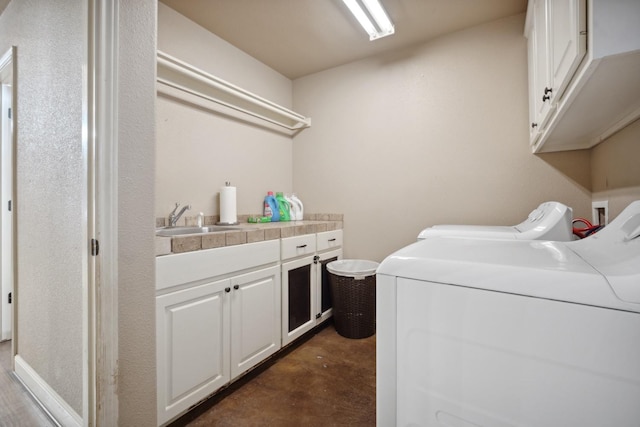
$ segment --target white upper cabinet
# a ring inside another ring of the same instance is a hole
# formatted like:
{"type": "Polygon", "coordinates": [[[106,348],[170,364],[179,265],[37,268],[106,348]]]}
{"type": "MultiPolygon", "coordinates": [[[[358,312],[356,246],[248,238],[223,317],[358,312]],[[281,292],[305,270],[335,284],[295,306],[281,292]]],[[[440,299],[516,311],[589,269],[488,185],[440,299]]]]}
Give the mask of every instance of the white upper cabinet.
{"type": "Polygon", "coordinates": [[[532,138],[536,138],[540,133],[540,129],[544,128],[552,110],[552,104],[550,98],[551,85],[550,70],[550,58],[549,21],[547,4],[547,0],[538,0],[530,3],[532,23],[528,37],[529,41],[530,77],[530,96],[531,124],[532,138]]]}
{"type": "Polygon", "coordinates": [[[640,117],[640,19],[640,1],[616,0],[530,0],[524,34],[528,37],[530,129],[530,142],[534,152],[560,151],[590,148],[640,117]]]}
{"type": "Polygon", "coordinates": [[[529,68],[530,125],[531,145],[536,143],[546,127],[548,121],[553,115],[558,101],[584,56],[586,52],[586,39],[585,0],[534,0],[529,3],[529,13],[527,27],[529,68]]]}
{"type": "Polygon", "coordinates": [[[560,98],[585,55],[587,47],[586,18],[586,0],[571,0],[561,1],[548,0],[549,37],[550,43],[551,96],[555,99],[560,98]]]}

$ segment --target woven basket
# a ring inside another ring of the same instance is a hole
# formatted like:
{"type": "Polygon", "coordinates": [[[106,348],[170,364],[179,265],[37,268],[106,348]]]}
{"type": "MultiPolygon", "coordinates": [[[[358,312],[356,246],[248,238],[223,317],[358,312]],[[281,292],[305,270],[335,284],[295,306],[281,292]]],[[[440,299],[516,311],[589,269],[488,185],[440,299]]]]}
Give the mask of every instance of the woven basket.
{"type": "Polygon", "coordinates": [[[329,272],[333,305],[333,312],[334,324],[337,332],[344,337],[357,339],[369,337],[375,333],[376,307],[376,275],[364,276],[364,279],[340,276],[329,272]]]}

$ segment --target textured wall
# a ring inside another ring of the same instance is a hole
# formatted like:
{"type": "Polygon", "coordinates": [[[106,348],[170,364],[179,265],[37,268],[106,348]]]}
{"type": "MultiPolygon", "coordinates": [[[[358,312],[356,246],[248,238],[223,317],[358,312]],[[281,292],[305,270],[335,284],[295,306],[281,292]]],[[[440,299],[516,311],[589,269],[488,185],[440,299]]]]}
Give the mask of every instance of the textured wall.
{"type": "Polygon", "coordinates": [[[156,0],[120,1],[119,87],[118,144],[119,256],[118,269],[119,321],[119,374],[118,385],[120,426],[156,426],[155,297],[154,196],[155,93],[156,43],[156,0]]]}
{"type": "Polygon", "coordinates": [[[17,99],[17,191],[16,200],[17,216],[18,274],[17,309],[18,353],[78,414],[82,415],[82,313],[83,259],[86,243],[83,237],[86,221],[84,159],[82,143],[82,70],[84,51],[83,0],[12,0],[0,17],[0,51],[4,52],[12,45],[18,46],[17,99]]]}
{"type": "Polygon", "coordinates": [[[640,200],[640,167],[637,162],[640,157],[640,119],[614,135],[604,142],[592,148],[591,153],[593,193],[593,199],[598,201],[605,200],[609,201],[609,220],[614,219],[631,201],[640,200]]]}
{"type": "MultiPolygon", "coordinates": [[[[292,187],[292,141],[290,136],[245,123],[158,95],[157,106],[157,141],[156,216],[166,217],[176,202],[192,205],[192,210],[185,215],[194,216],[201,211],[208,215],[216,215],[220,212],[217,194],[227,180],[237,187],[237,208],[239,214],[261,213],[263,199],[268,190],[290,192],[292,187]]],[[[163,51],[229,82],[286,107],[291,107],[291,81],[159,2],[158,7],[158,48],[163,51]]]]}
{"type": "Polygon", "coordinates": [[[448,35],[426,44],[357,62],[294,80],[294,107],[313,117],[313,127],[293,138],[294,189],[310,212],[345,212],[345,257],[380,260],[395,250],[413,241],[422,228],[440,223],[485,224],[514,224],[523,220],[532,209],[545,200],[556,200],[572,206],[577,214],[587,215],[590,204],[589,152],[578,152],[542,157],[530,153],[527,131],[527,64],[526,41],[523,36],[524,14],[448,35]]]}

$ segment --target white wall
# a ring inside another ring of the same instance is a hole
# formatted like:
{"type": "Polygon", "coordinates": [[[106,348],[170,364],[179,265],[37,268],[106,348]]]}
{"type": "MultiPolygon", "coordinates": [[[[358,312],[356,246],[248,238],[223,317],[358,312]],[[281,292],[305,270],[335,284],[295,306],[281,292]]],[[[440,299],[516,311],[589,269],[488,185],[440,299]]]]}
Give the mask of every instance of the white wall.
{"type": "Polygon", "coordinates": [[[312,212],[343,212],[345,216],[345,257],[380,260],[395,250],[414,241],[421,228],[440,223],[495,224],[514,224],[524,219],[529,211],[545,200],[555,200],[569,204],[577,214],[588,214],[590,207],[589,152],[575,152],[543,157],[532,155],[528,143],[527,120],[527,68],[526,41],[523,36],[524,14],[449,35],[419,46],[353,63],[294,80],[294,107],[313,118],[313,126],[293,139],[294,189],[305,203],[305,210],[312,212]]]}
{"type": "MultiPolygon", "coordinates": [[[[290,136],[243,122],[159,95],[157,100],[156,205],[156,217],[166,217],[173,208],[175,202],[192,205],[192,210],[184,215],[195,216],[199,211],[211,216],[219,214],[219,189],[227,180],[237,187],[237,214],[256,214],[262,212],[262,200],[268,190],[290,192],[292,188],[292,149],[290,136]]],[[[290,107],[292,100],[292,85],[291,81],[163,4],[158,3],[158,49],[242,88],[286,107],[290,107]]]]}
{"type": "Polygon", "coordinates": [[[83,210],[86,181],[83,174],[85,162],[82,144],[82,67],[84,59],[84,23],[83,1],[12,0],[0,17],[0,52],[6,52],[12,44],[17,46],[17,74],[13,77],[17,84],[17,193],[15,203],[17,218],[17,287],[14,307],[17,311],[17,353],[76,412],[82,416],[82,315],[83,257],[87,246],[82,234],[86,215],[83,210]]]}

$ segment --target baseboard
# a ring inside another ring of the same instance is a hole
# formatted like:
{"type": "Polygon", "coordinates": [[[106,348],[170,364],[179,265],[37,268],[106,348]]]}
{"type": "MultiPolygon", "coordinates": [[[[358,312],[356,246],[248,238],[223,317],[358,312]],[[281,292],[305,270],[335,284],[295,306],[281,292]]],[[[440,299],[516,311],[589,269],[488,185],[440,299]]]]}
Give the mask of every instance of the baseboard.
{"type": "Polygon", "coordinates": [[[79,427],[83,425],[81,417],[51,388],[24,359],[17,355],[15,357],[15,373],[18,378],[33,396],[44,408],[54,420],[62,426],[79,427]]]}

